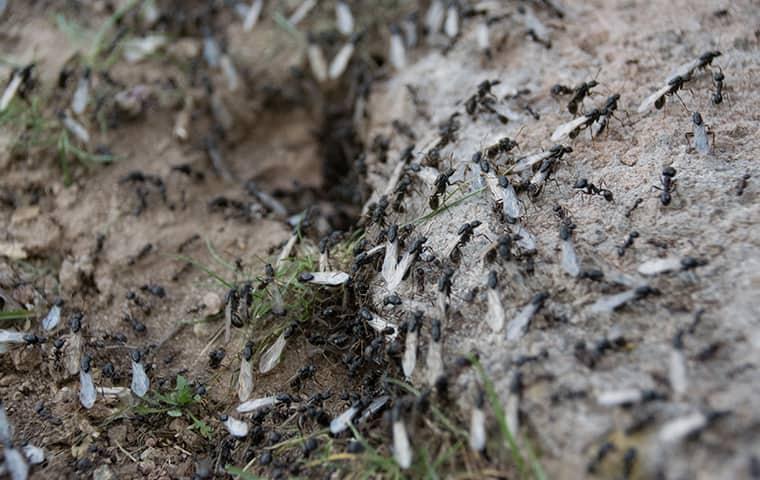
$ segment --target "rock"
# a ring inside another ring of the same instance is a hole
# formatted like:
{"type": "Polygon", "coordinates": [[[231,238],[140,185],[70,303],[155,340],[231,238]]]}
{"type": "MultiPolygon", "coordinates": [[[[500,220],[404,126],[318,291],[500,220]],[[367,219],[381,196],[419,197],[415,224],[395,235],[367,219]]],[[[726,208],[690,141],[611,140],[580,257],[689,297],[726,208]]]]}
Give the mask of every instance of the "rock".
{"type": "Polygon", "coordinates": [[[117,425],[109,429],[107,433],[110,445],[112,446],[123,445],[125,444],[128,429],[126,425],[117,425]]]}
{"type": "Polygon", "coordinates": [[[216,313],[220,311],[222,307],[222,301],[220,297],[217,293],[213,292],[208,292],[203,296],[202,301],[205,306],[204,311],[207,315],[211,315],[216,313]]]}
{"type": "Polygon", "coordinates": [[[93,471],[93,480],[115,480],[116,478],[112,471],[108,465],[102,465],[93,471]]]}

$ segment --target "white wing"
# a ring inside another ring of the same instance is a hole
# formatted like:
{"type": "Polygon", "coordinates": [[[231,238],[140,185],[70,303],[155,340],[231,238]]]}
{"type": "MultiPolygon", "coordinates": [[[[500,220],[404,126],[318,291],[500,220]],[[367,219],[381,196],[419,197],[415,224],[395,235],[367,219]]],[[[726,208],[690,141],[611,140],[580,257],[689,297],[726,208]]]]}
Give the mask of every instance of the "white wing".
{"type": "Polygon", "coordinates": [[[45,331],[50,331],[57,327],[60,322],[60,307],[57,305],[53,305],[48,313],[42,322],[42,326],[45,331]]]}
{"type": "Polygon", "coordinates": [[[518,224],[516,235],[518,236],[516,242],[518,246],[527,252],[535,252],[537,248],[536,243],[535,237],[526,229],[521,225],[518,224]]]}
{"type": "Polygon", "coordinates": [[[131,388],[134,394],[142,398],[148,391],[150,386],[150,382],[145,372],[144,367],[141,362],[136,362],[132,361],[132,375],[131,388]]]}
{"type": "Polygon", "coordinates": [[[442,347],[440,342],[431,341],[428,346],[428,351],[426,360],[427,368],[427,374],[428,380],[431,385],[438,379],[443,372],[442,347]]]}
{"type": "Polygon", "coordinates": [[[3,404],[0,402],[0,441],[4,446],[12,441],[12,429],[10,424],[3,404]]]}
{"type": "Polygon", "coordinates": [[[482,21],[477,24],[475,33],[478,46],[481,50],[486,50],[490,48],[489,28],[487,23],[484,21],[482,21]]]}
{"type": "Polygon", "coordinates": [[[405,343],[405,348],[402,360],[402,367],[404,374],[407,379],[411,377],[416,365],[416,355],[417,351],[418,335],[417,331],[412,331],[407,333],[405,343]]]}
{"type": "Polygon", "coordinates": [[[559,126],[554,132],[551,137],[551,141],[557,141],[568,135],[586,122],[588,121],[588,117],[584,115],[572,120],[566,123],[559,126]]]}
{"type": "Polygon", "coordinates": [[[352,406],[347,410],[342,413],[333,419],[330,424],[330,430],[333,435],[337,435],[347,429],[349,424],[353,418],[358,412],[357,408],[352,406]]]}
{"type": "Polygon", "coordinates": [[[501,331],[505,321],[505,313],[501,299],[497,290],[490,288],[487,291],[488,312],[487,312],[486,321],[494,333],[501,331]]]}
{"type": "Polygon", "coordinates": [[[469,447],[475,452],[480,452],[485,448],[486,440],[485,418],[485,414],[481,408],[474,407],[471,413],[470,429],[469,436],[469,447]]]}
{"type": "Polygon", "coordinates": [[[20,332],[12,330],[0,330],[0,343],[24,343],[24,337],[28,332],[20,332]]]}
{"type": "Polygon", "coordinates": [[[238,396],[240,401],[244,402],[249,398],[253,391],[253,367],[251,361],[244,358],[241,361],[238,382],[238,396]]]}
{"type": "Polygon", "coordinates": [[[6,448],[4,453],[5,459],[5,465],[12,480],[26,480],[28,477],[29,468],[22,455],[16,448],[6,448]]]}
{"type": "Polygon", "coordinates": [[[390,401],[390,395],[383,395],[374,399],[365,410],[362,414],[359,420],[359,424],[365,422],[378,412],[382,408],[390,401]]]}
{"type": "Polygon", "coordinates": [[[390,282],[397,267],[398,257],[398,241],[397,239],[392,242],[387,242],[384,259],[381,270],[381,274],[386,283],[390,282]]]}
{"type": "Polygon", "coordinates": [[[398,70],[403,70],[406,66],[406,50],[401,35],[397,33],[393,33],[390,38],[389,55],[390,61],[394,68],[398,70]]]}
{"type": "Polygon", "coordinates": [[[681,268],[681,262],[680,258],[674,257],[669,257],[669,258],[649,260],[641,264],[638,268],[638,272],[643,275],[651,276],[679,269],[681,268]]]}
{"type": "Polygon", "coordinates": [[[394,324],[387,321],[382,318],[377,316],[373,314],[373,318],[368,321],[368,325],[375,330],[381,334],[386,328],[391,327],[394,329],[394,333],[387,335],[386,337],[391,340],[395,339],[398,333],[398,327],[394,324]]]}
{"type": "Polygon", "coordinates": [[[35,446],[31,444],[28,444],[24,446],[23,445],[22,450],[24,455],[27,459],[30,464],[35,465],[39,464],[43,462],[45,458],[45,454],[43,449],[39,447],[35,446]]]}
{"type": "Polygon", "coordinates": [[[255,411],[262,408],[266,408],[274,405],[279,402],[275,396],[268,396],[249,400],[240,404],[237,408],[238,413],[246,413],[255,411]]]}
{"type": "Polygon", "coordinates": [[[80,386],[79,397],[81,405],[86,409],[92,408],[96,399],[96,393],[91,374],[80,369],[80,386]]]}
{"type": "Polygon", "coordinates": [[[244,31],[249,32],[251,31],[257,22],[263,7],[263,0],[254,0],[247,12],[243,23],[243,27],[244,31]]]}
{"type": "Polygon", "coordinates": [[[510,393],[507,398],[505,409],[505,415],[508,429],[514,438],[519,430],[519,395],[512,393],[510,393]]]}
{"type": "Polygon", "coordinates": [[[304,0],[289,18],[288,21],[290,24],[294,26],[301,22],[306,16],[317,4],[317,0],[304,0]]]}
{"type": "Polygon", "coordinates": [[[646,98],[641,104],[638,109],[638,113],[645,113],[654,105],[657,100],[663,96],[670,90],[671,86],[667,84],[646,98]]]}
{"type": "Polygon", "coordinates": [[[245,437],[248,433],[249,428],[247,423],[229,416],[224,422],[225,427],[232,436],[240,438],[245,437]]]}
{"type": "Polygon", "coordinates": [[[75,114],[80,115],[85,109],[89,100],[89,76],[83,74],[79,79],[77,87],[74,93],[71,106],[72,110],[75,114]]]}
{"type": "Polygon", "coordinates": [[[693,72],[699,64],[700,60],[698,58],[683,64],[676,69],[669,75],[665,81],[666,84],[669,84],[675,77],[679,76],[683,78],[690,77],[693,72]]]}
{"type": "Polygon", "coordinates": [[[685,393],[688,386],[688,382],[686,372],[686,368],[685,359],[682,351],[677,349],[672,349],[670,357],[669,380],[671,388],[676,395],[680,397],[685,393]]]}
{"type": "Polygon", "coordinates": [[[572,241],[568,239],[561,242],[561,260],[562,268],[571,276],[576,278],[581,272],[580,263],[575,251],[572,241]]]}
{"type": "Polygon", "coordinates": [[[324,82],[327,78],[327,66],[321,47],[315,44],[310,44],[307,49],[307,56],[312,73],[319,83],[324,82]]]}
{"type": "Polygon", "coordinates": [[[507,326],[507,340],[511,341],[520,339],[526,332],[531,319],[536,311],[536,306],[531,302],[522,309],[519,313],[507,326]]]}
{"type": "Polygon", "coordinates": [[[6,88],[0,101],[0,112],[3,112],[8,106],[12,100],[15,96],[17,92],[22,80],[22,76],[20,73],[16,73],[13,77],[7,88],[6,88]]]}
{"type": "Polygon", "coordinates": [[[665,444],[671,444],[676,443],[695,432],[703,428],[707,425],[707,418],[702,412],[696,412],[691,414],[672,420],[664,425],[659,432],[659,440],[665,444]]]}
{"type": "Polygon", "coordinates": [[[308,272],[313,277],[306,283],[328,286],[339,286],[345,284],[350,278],[348,273],[337,271],[331,272],[308,272]]]}
{"type": "Polygon", "coordinates": [[[351,41],[341,48],[341,49],[336,55],[330,65],[328,72],[328,77],[333,80],[337,79],[343,74],[346,69],[354,51],[354,44],[351,41]]]}
{"type": "Polygon", "coordinates": [[[590,311],[594,313],[611,312],[633,299],[637,296],[636,290],[635,288],[620,293],[601,297],[593,304],[590,307],[590,311]]]}
{"type": "MultiPolygon", "coordinates": [[[[551,153],[548,149],[547,151],[539,152],[520,158],[512,167],[508,169],[511,172],[519,172],[527,169],[549,157],[551,153]]],[[[586,118],[584,117],[578,117],[581,118],[586,118]]]]}
{"type": "Polygon", "coordinates": [[[503,213],[509,218],[516,219],[522,217],[522,209],[518,198],[513,186],[509,183],[506,187],[502,189],[503,213]]]}
{"type": "Polygon", "coordinates": [[[443,3],[441,0],[433,0],[430,5],[429,9],[426,13],[425,22],[429,34],[434,34],[439,32],[444,21],[445,11],[443,3]]]}
{"type": "Polygon", "coordinates": [[[694,126],[694,139],[696,150],[702,154],[706,154],[710,152],[710,146],[705,126],[704,125],[694,126]]]}
{"type": "Polygon", "coordinates": [[[335,6],[336,12],[336,17],[338,30],[344,35],[349,35],[352,33],[354,26],[354,21],[353,16],[349,7],[344,1],[338,1],[335,6]]]}
{"type": "Polygon", "coordinates": [[[412,462],[412,451],[407,432],[404,423],[400,420],[398,420],[393,423],[392,431],[393,435],[393,455],[395,460],[401,469],[406,469],[410,467],[412,462]]]}
{"type": "Polygon", "coordinates": [[[453,38],[457,36],[459,32],[459,14],[456,6],[452,4],[448,7],[445,21],[444,30],[446,34],[449,38],[453,38]]]}
{"type": "Polygon", "coordinates": [[[600,406],[611,407],[628,404],[638,403],[642,398],[642,394],[640,390],[636,389],[623,389],[621,390],[617,390],[600,393],[597,397],[597,402],[600,406]]]}
{"type": "Polygon", "coordinates": [[[264,374],[272,370],[279,362],[283,351],[286,345],[287,341],[283,332],[267,350],[262,355],[260,359],[259,366],[260,373],[264,374]]]}

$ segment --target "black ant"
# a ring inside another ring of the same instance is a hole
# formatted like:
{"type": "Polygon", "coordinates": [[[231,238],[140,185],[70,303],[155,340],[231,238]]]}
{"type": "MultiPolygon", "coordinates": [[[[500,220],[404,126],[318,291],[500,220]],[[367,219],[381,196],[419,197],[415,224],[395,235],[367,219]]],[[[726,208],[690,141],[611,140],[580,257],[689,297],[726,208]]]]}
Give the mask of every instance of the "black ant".
{"type": "Polygon", "coordinates": [[[429,205],[431,209],[436,210],[439,206],[439,197],[445,194],[447,186],[452,185],[449,181],[450,177],[455,173],[455,169],[452,168],[447,171],[443,173],[439,174],[434,183],[435,189],[429,200],[429,205]]]}
{"type": "Polygon", "coordinates": [[[661,180],[662,187],[655,186],[654,188],[660,191],[660,200],[663,206],[669,205],[671,201],[671,194],[675,189],[675,182],[674,178],[677,172],[675,168],[669,166],[664,168],[661,174],[660,180],[661,180]]]}
{"type": "Polygon", "coordinates": [[[590,195],[598,195],[604,198],[608,202],[613,202],[613,194],[610,190],[603,188],[598,187],[592,183],[588,182],[586,178],[582,178],[577,180],[573,188],[578,190],[585,194],[590,195]]]}

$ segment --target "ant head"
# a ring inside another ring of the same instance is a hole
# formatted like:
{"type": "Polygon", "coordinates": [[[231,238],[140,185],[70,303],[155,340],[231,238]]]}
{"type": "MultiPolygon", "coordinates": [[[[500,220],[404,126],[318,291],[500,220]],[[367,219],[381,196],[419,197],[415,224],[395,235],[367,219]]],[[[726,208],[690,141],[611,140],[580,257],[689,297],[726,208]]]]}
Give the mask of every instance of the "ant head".
{"type": "Polygon", "coordinates": [[[588,184],[588,183],[587,179],[583,178],[581,178],[576,181],[573,188],[577,189],[581,189],[586,187],[588,184]]]}
{"type": "Polygon", "coordinates": [[[703,62],[709,63],[715,58],[722,55],[723,54],[719,51],[715,50],[716,51],[710,51],[703,53],[700,57],[700,61],[705,61],[703,62]]]}
{"type": "Polygon", "coordinates": [[[698,126],[702,125],[703,124],[703,120],[700,113],[695,111],[692,116],[693,123],[698,126]]]}
{"type": "Polygon", "coordinates": [[[596,80],[592,80],[587,83],[587,88],[590,89],[595,87],[599,85],[599,84],[596,80]]]}

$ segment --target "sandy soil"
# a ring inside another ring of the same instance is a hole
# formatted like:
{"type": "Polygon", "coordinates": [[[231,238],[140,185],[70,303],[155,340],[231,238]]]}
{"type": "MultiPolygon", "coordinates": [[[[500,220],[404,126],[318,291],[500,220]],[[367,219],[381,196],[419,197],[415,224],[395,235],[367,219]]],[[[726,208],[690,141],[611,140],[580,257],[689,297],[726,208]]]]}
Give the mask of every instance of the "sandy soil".
{"type": "MultiPolygon", "coordinates": [[[[619,122],[612,120],[607,133],[592,141],[583,131],[537,200],[520,195],[527,210],[522,223],[538,239],[536,256],[488,265],[480,260],[485,247],[511,229],[496,215],[488,189],[416,226],[429,247],[398,291],[404,302],[400,309],[381,305],[388,292],[379,274],[369,294],[376,311],[397,322],[418,307],[427,313],[419,352],[427,351],[430,318],[437,316],[435,286],[446,264],[456,268],[443,344],[446,361],[475,349],[505,402],[516,370],[523,374],[520,436],[534,443],[550,478],[586,478],[589,464],[607,441],[615,446],[595,470],[601,478],[624,478],[624,455],[635,447],[632,478],[744,478],[756,478],[759,438],[758,395],[760,248],[757,165],[760,11],[754,2],[706,2],[567,1],[563,20],[540,8],[536,13],[550,30],[551,49],[530,40],[520,23],[510,20],[492,25],[493,58],[485,60],[475,46],[474,19],[465,21],[459,40],[444,54],[438,44],[409,50],[409,66],[400,73],[383,68],[371,90],[361,141],[369,147],[378,134],[391,140],[386,162],[367,152],[368,182],[376,202],[409,139],[391,127],[394,119],[408,123],[415,134],[415,163],[438,138],[438,124],[459,111],[457,141],[441,150],[440,169],[453,168],[450,202],[468,193],[479,178],[471,155],[505,135],[518,141],[520,155],[550,148],[553,129],[573,118],[550,92],[552,85],[597,80],[599,85],[583,107],[600,106],[608,95],[620,92],[619,122]],[[592,314],[588,307],[601,296],[623,290],[614,283],[572,279],[560,267],[557,206],[561,205],[577,226],[572,237],[584,267],[632,274],[645,259],[688,255],[708,260],[705,267],[646,280],[662,294],[635,301],[613,314],[592,314]],[[671,97],[662,110],[639,116],[635,108],[673,68],[712,48],[724,52],[715,62],[726,73],[726,101],[712,106],[710,75],[701,75],[681,95],[688,109],[699,110],[716,137],[711,154],[694,153],[683,133],[691,131],[690,115],[671,97]],[[508,342],[484,323],[486,276],[495,269],[508,320],[540,290],[551,296],[522,339],[508,342]],[[663,450],[656,437],[667,422],[696,411],[724,413],[695,437],[663,450]],[[507,126],[488,113],[473,119],[464,112],[464,102],[484,79],[498,79],[496,108],[511,112],[507,126]],[[680,328],[689,330],[683,337],[689,385],[684,395],[674,395],[668,377],[672,338],[680,328]],[[625,388],[654,389],[664,398],[626,408],[600,407],[598,393],[625,388]],[[455,264],[444,253],[463,223],[474,220],[484,223],[455,264]],[[677,186],[670,206],[661,206],[655,186],[664,166],[676,167],[677,186]],[[589,364],[577,345],[617,336],[626,341],[589,364]],[[576,193],[571,186],[581,176],[614,192],[614,203],[576,193]],[[640,235],[622,258],[615,251],[633,229],[640,235]],[[624,431],[641,418],[651,418],[635,435],[624,431]],[[739,197],[736,184],[745,173],[751,176],[739,197]],[[414,105],[407,87],[415,88],[423,104],[414,105]],[[522,88],[531,91],[512,100],[504,97],[522,88]],[[465,300],[472,287],[480,287],[474,301],[465,300]],[[520,356],[539,357],[518,367],[520,356]],[[637,198],[643,201],[627,216],[637,198]]],[[[202,141],[212,124],[202,79],[191,65],[200,61],[200,34],[189,14],[168,54],[133,65],[119,61],[109,72],[121,85],[147,85],[152,92],[139,115],[93,135],[118,158],[112,165],[85,168],[73,161],[70,186],[65,181],[54,149],[13,150],[15,131],[0,129],[0,245],[15,255],[0,257],[0,294],[42,314],[58,296],[66,300],[62,318],[83,310],[85,350],[93,355],[97,385],[129,385],[129,349],[147,347],[151,381],[166,392],[180,373],[207,392],[197,411],[213,430],[211,443],[188,429],[188,419],[159,416],[116,418],[122,405],[102,401],[91,412],[78,407],[77,380],[62,373],[53,342],[69,334],[61,327],[44,345],[19,347],[0,358],[0,396],[15,428],[14,436],[45,448],[49,458],[32,471],[34,478],[105,477],[104,465],[119,478],[188,478],[219,466],[222,455],[241,466],[262,452],[250,444],[230,446],[216,415],[234,406],[236,369],[246,336],[237,333],[227,345],[217,336],[221,321],[175,329],[181,323],[203,319],[227,290],[199,269],[185,268],[180,253],[237,281],[259,274],[290,235],[290,226],[246,192],[246,180],[277,196],[293,215],[314,204],[325,214],[320,236],[345,224],[359,209],[326,201],[338,185],[324,177],[325,119],[349,95],[339,87],[321,90],[291,74],[290,66],[306,67],[295,41],[269,18],[251,33],[243,33],[239,17],[225,5],[212,14],[214,26],[241,69],[242,91],[219,92],[235,120],[220,147],[235,180],[226,183],[215,174],[202,141]],[[135,170],[162,178],[167,196],[148,186],[142,212],[135,185],[120,180],[135,170]],[[181,141],[171,135],[187,97],[195,98],[189,140],[181,141]],[[221,196],[242,202],[244,209],[210,207],[208,202],[221,196]],[[221,347],[227,352],[219,367],[211,368],[208,353],[221,347]],[[224,270],[208,245],[229,264],[240,264],[238,271],[224,270]],[[140,287],[162,285],[167,295],[161,299],[140,287]],[[111,361],[117,374],[107,379],[100,370],[111,361]],[[145,325],[144,333],[134,330],[126,314],[145,325]],[[126,297],[135,291],[145,308],[126,297]],[[190,176],[172,169],[189,164],[190,176]]],[[[18,63],[36,61],[39,83],[49,89],[78,44],[56,27],[52,2],[13,2],[0,20],[0,51],[18,63]]],[[[336,355],[323,354],[300,336],[289,344],[284,362],[270,374],[256,379],[254,396],[286,391],[304,397],[329,388],[336,394],[326,407],[332,415],[351,403],[339,396],[356,386],[336,355]],[[300,391],[287,383],[305,364],[315,364],[317,374],[300,391]]],[[[438,170],[427,165],[416,175],[402,213],[390,213],[385,222],[403,224],[431,213],[427,202],[438,170]]],[[[93,30],[110,14],[102,1],[84,8],[61,7],[64,14],[93,30]]],[[[467,419],[477,384],[474,376],[462,377],[459,407],[467,419]]],[[[428,382],[421,364],[412,379],[420,387],[428,382]]],[[[286,466],[301,455],[298,449],[276,460],[286,466]]],[[[376,240],[380,228],[371,225],[365,238],[376,240]]],[[[370,43],[383,56],[386,38],[370,43]]],[[[15,327],[34,330],[37,317],[15,327]]],[[[223,81],[219,72],[207,72],[216,86],[223,81]]],[[[492,166],[503,173],[504,159],[492,166]]]]}

